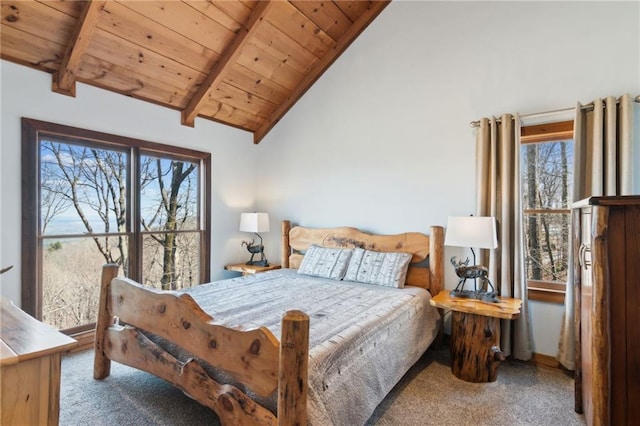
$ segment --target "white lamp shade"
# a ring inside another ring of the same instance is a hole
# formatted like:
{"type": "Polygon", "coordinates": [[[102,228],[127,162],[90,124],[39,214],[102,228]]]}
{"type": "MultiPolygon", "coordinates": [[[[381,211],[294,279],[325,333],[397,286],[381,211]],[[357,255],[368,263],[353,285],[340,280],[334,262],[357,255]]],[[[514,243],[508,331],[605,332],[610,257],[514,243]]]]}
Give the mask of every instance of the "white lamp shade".
{"type": "Polygon", "coordinates": [[[494,217],[486,217],[467,216],[463,217],[449,217],[446,232],[444,245],[451,246],[493,249],[497,247],[496,224],[494,217]]]}
{"type": "Polygon", "coordinates": [[[263,232],[269,232],[270,229],[269,224],[269,218],[268,213],[241,213],[240,224],[239,230],[245,232],[252,232],[256,233],[263,232]]]}

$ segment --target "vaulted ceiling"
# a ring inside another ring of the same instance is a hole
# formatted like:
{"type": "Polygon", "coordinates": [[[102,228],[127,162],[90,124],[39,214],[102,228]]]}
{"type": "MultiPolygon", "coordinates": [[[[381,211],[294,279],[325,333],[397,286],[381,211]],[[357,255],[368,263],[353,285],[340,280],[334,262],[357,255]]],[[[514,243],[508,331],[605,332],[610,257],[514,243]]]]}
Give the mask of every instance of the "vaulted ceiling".
{"type": "Polygon", "coordinates": [[[244,1],[183,0],[71,1],[66,0],[16,1],[1,0],[0,54],[3,59],[52,73],[52,91],[74,96],[77,81],[181,111],[181,124],[194,127],[195,116],[212,120],[252,132],[257,144],[348,46],[386,7],[389,1],[308,1],[244,1]]]}

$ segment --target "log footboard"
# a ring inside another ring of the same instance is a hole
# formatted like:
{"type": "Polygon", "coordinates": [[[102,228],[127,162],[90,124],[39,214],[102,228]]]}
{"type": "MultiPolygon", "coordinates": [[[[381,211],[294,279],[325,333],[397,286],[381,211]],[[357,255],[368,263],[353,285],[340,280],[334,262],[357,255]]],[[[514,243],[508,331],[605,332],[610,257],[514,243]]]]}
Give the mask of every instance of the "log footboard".
{"type": "Polygon", "coordinates": [[[215,411],[224,425],[306,425],[306,412],[309,317],[300,311],[289,311],[283,316],[281,343],[265,328],[243,331],[229,328],[213,323],[213,318],[203,311],[189,295],[146,288],[128,279],[117,278],[118,265],[104,265],[101,283],[100,304],[96,328],[94,378],[103,379],[109,375],[112,360],[149,372],[173,384],[194,399],[215,411]],[[177,345],[212,366],[223,370],[244,386],[262,396],[267,396],[278,389],[277,417],[234,386],[219,383],[208,375],[201,365],[195,360],[180,361],[145,336],[142,331],[153,333],[177,345]],[[118,325],[121,320],[125,325],[118,325]]]}
{"type": "Polygon", "coordinates": [[[276,417],[271,412],[257,404],[244,393],[234,386],[221,384],[212,379],[198,362],[192,359],[183,362],[175,358],[136,329],[129,326],[111,326],[107,332],[107,339],[106,354],[110,359],[151,373],[171,383],[183,391],[192,398],[214,410],[219,416],[223,424],[248,425],[254,424],[267,425],[276,425],[276,417]]]}

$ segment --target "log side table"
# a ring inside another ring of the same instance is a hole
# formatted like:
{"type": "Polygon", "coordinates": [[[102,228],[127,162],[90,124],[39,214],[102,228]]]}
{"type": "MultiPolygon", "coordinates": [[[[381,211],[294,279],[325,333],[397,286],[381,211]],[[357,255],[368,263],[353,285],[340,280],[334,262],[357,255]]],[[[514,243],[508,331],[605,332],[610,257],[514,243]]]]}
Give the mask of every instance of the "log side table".
{"type": "Polygon", "coordinates": [[[486,302],[475,299],[451,297],[448,290],[444,290],[430,300],[432,306],[452,310],[451,335],[451,351],[452,373],[461,380],[479,383],[496,381],[497,377],[498,366],[505,358],[505,354],[499,349],[500,339],[500,319],[516,319],[520,313],[521,299],[501,297],[499,303],[486,302]]]}
{"type": "Polygon", "coordinates": [[[252,275],[254,274],[272,270],[279,269],[282,267],[276,264],[271,264],[267,266],[247,265],[246,263],[240,263],[238,264],[226,265],[225,269],[230,271],[241,272],[243,276],[252,275]]]}

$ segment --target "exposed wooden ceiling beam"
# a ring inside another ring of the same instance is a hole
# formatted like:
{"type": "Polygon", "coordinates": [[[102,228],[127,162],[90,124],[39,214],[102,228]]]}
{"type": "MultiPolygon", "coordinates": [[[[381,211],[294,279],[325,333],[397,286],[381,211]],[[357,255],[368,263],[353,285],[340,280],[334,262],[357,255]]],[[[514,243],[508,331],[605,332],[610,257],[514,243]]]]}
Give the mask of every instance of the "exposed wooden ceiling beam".
{"type": "Polygon", "coordinates": [[[345,50],[357,37],[382,11],[390,2],[390,0],[371,2],[369,9],[358,18],[345,33],[331,50],[313,66],[301,81],[297,88],[289,95],[289,97],[276,108],[270,118],[258,129],[254,133],[254,144],[258,144],[264,137],[299,99],[345,50]]]}
{"type": "Polygon", "coordinates": [[[72,35],[59,69],[53,74],[52,89],[55,92],[75,97],[75,89],[76,75],[82,58],[91,40],[92,35],[97,25],[98,19],[106,3],[106,0],[90,0],[87,3],[79,19],[72,35]]]}
{"type": "Polygon", "coordinates": [[[193,127],[195,118],[198,114],[201,107],[206,101],[207,94],[214,90],[221,83],[227,67],[233,65],[236,61],[241,52],[244,45],[257,30],[258,25],[267,13],[272,4],[272,1],[260,1],[256,5],[245,23],[235,36],[233,42],[225,50],[219,60],[213,67],[188,104],[182,112],[182,124],[193,127]]]}

